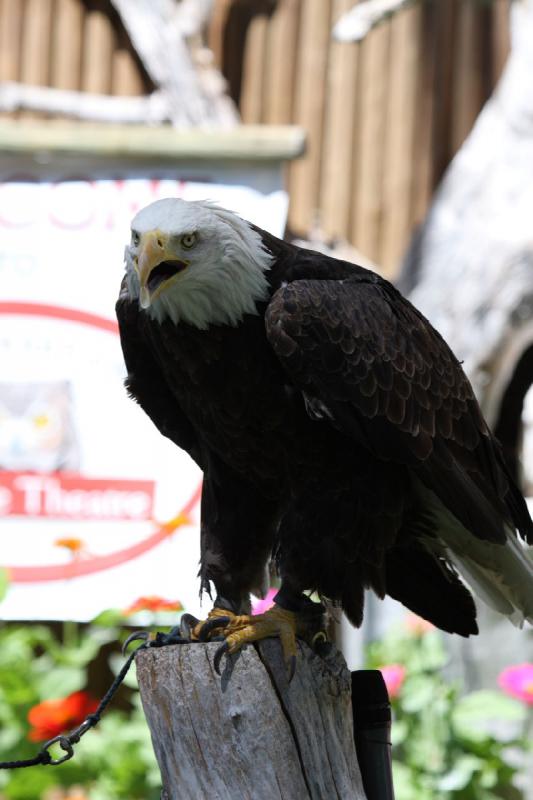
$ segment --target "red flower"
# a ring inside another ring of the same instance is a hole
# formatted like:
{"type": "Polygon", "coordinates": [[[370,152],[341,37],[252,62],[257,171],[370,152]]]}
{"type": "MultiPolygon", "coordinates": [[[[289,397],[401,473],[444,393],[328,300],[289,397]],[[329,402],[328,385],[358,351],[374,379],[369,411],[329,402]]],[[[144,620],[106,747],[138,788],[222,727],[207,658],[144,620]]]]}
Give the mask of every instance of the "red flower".
{"type": "Polygon", "coordinates": [[[44,741],[55,737],[79,725],[86,717],[97,709],[98,703],[86,691],[77,691],[64,698],[44,701],[31,708],[28,713],[28,721],[33,727],[27,737],[32,741],[44,741]]]}
{"type": "Polygon", "coordinates": [[[170,601],[155,595],[150,596],[142,596],[136,599],[132,605],[123,611],[124,616],[129,616],[141,611],[149,611],[153,612],[162,611],[182,611],[183,607],[179,600],[170,601]]]}
{"type": "Polygon", "coordinates": [[[379,668],[383,676],[387,689],[389,695],[391,699],[397,697],[405,678],[406,670],[402,665],[396,664],[392,664],[381,667],[379,668]]]}
{"type": "Polygon", "coordinates": [[[510,666],[504,669],[500,674],[498,678],[498,682],[501,688],[508,694],[517,698],[530,705],[533,705],[533,663],[526,663],[518,665],[510,666]]]}

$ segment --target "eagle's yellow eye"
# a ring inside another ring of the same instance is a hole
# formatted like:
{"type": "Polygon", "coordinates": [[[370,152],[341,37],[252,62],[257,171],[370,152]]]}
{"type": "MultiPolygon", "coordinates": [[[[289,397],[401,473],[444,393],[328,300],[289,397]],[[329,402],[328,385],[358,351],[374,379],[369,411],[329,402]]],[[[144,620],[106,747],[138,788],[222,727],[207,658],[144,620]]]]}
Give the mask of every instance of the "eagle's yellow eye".
{"type": "Polygon", "coordinates": [[[182,236],[180,242],[182,246],[188,249],[193,247],[197,240],[197,233],[189,233],[182,236]]]}
{"type": "Polygon", "coordinates": [[[135,247],[139,245],[140,241],[140,236],[138,232],[133,230],[132,229],[131,236],[131,244],[135,247]]]}

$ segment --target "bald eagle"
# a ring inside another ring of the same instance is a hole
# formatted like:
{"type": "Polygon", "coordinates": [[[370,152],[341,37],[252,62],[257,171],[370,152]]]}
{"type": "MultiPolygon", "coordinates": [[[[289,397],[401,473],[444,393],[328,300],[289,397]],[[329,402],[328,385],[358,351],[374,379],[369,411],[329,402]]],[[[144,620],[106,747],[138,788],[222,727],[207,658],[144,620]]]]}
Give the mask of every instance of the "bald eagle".
{"type": "Polygon", "coordinates": [[[520,538],[533,544],[533,525],[525,503],[488,428],[461,365],[435,329],[389,282],[365,268],[288,244],[214,204],[165,198],[141,210],[134,219],[117,310],[129,392],[165,436],[189,453],[204,472],[201,513],[201,587],[217,591],[209,618],[188,628],[192,639],[223,635],[223,651],[235,652],[244,642],[279,634],[288,661],[295,660],[295,637],[322,619],[322,605],[309,600],[310,591],[340,605],[355,626],[362,622],[365,589],[390,596],[445,631],[467,636],[477,632],[475,603],[464,581],[488,604],[518,623],[533,618],[533,563],[520,538]],[[265,566],[274,555],[282,584],[273,609],[260,617],[248,617],[250,594],[263,592],[265,566]]]}

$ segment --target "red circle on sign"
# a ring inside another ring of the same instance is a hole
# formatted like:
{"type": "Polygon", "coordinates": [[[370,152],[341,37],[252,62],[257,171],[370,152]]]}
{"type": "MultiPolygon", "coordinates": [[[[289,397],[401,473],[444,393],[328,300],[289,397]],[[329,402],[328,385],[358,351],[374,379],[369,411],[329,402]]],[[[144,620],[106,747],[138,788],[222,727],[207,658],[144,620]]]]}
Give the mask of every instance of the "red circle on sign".
{"type": "MultiPolygon", "coordinates": [[[[11,581],[17,583],[37,582],[59,580],[87,575],[117,566],[133,559],[151,550],[167,538],[173,532],[168,523],[156,524],[156,529],[151,535],[131,546],[104,556],[91,556],[65,564],[34,566],[5,566],[11,581]]],[[[26,315],[57,319],[88,325],[118,335],[119,329],[116,321],[82,310],[44,304],[12,301],[0,301],[0,315],[26,315]]],[[[201,483],[178,515],[186,519],[200,500],[201,493],[201,483]]]]}

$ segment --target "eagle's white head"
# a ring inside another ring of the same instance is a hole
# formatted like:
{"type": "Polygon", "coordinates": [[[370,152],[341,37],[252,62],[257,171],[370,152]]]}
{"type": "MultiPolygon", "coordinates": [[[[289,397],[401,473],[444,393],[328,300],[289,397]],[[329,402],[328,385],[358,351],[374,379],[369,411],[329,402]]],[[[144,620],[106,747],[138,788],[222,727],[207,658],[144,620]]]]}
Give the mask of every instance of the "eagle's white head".
{"type": "Polygon", "coordinates": [[[142,209],[132,221],[131,241],[125,250],[127,282],[130,297],[139,299],[140,306],[154,319],[160,322],[169,317],[175,324],[183,321],[200,329],[206,329],[212,324],[237,325],[245,314],[256,313],[256,303],[268,297],[268,283],[266,275],[274,258],[265,248],[260,235],[246,222],[233,213],[208,202],[191,202],[174,198],[158,200],[142,209]]]}

